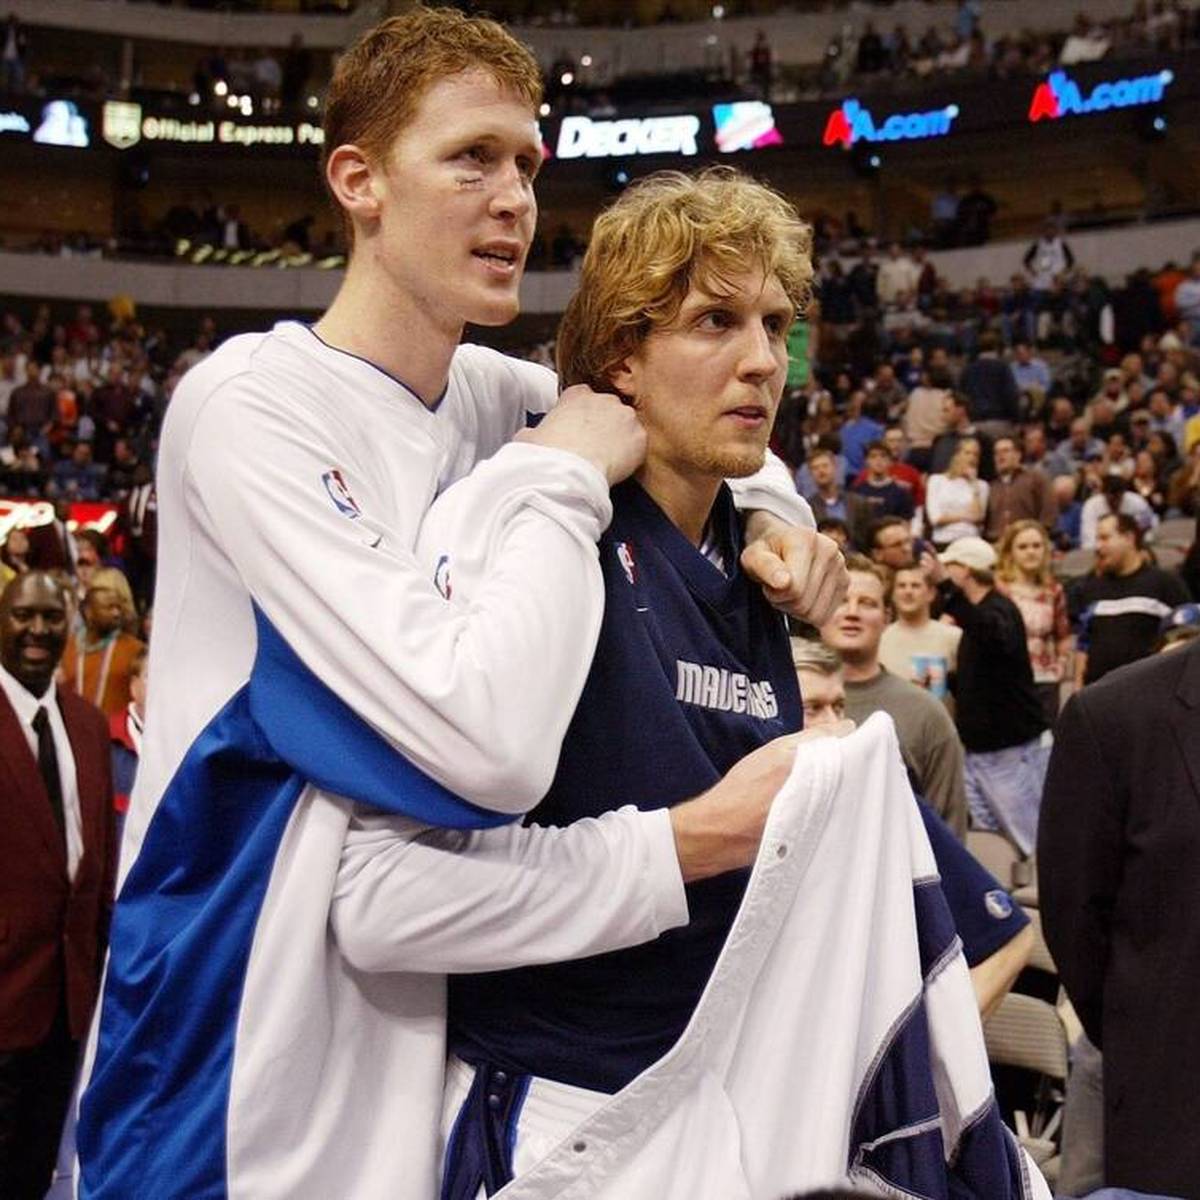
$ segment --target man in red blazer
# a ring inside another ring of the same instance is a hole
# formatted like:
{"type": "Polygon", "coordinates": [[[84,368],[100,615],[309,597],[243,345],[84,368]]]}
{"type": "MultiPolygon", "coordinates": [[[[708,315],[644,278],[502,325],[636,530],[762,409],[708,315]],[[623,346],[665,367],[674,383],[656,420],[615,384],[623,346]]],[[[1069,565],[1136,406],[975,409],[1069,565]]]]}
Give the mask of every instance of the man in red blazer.
{"type": "Polygon", "coordinates": [[[49,1185],[60,1131],[69,1101],[80,1041],[86,1033],[98,988],[110,914],[116,854],[107,724],[98,709],[52,682],[67,636],[67,610],[60,586],[45,572],[30,572],[13,579],[0,597],[0,885],[0,1195],[7,1200],[40,1200],[49,1185]]]}

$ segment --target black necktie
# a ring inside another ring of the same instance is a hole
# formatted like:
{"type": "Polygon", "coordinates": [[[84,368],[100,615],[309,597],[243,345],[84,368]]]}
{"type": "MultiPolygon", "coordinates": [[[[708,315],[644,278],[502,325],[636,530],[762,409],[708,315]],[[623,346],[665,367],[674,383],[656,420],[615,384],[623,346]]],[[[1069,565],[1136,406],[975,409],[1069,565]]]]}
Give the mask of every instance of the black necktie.
{"type": "Polygon", "coordinates": [[[33,721],[33,727],[37,735],[38,743],[38,765],[46,787],[57,824],[65,842],[65,820],[63,796],[55,743],[46,707],[39,707],[33,721]]]}

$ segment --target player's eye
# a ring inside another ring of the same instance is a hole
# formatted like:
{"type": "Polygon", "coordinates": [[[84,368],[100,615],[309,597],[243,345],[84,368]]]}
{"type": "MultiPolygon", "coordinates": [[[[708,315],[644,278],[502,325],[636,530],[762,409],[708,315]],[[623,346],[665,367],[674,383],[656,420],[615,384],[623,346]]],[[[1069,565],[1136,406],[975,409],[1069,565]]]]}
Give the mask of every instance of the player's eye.
{"type": "Polygon", "coordinates": [[[698,322],[700,328],[712,330],[724,330],[732,327],[735,322],[734,316],[728,309],[711,309],[700,315],[698,322]]]}

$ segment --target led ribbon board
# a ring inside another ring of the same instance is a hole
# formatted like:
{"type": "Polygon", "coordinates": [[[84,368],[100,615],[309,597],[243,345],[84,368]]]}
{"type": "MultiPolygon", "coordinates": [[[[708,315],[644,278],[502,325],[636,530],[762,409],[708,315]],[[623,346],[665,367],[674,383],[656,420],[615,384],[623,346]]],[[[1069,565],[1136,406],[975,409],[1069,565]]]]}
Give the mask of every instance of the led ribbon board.
{"type": "Polygon", "coordinates": [[[1172,71],[1165,69],[1154,74],[1096,84],[1085,98],[1080,86],[1063,71],[1052,72],[1046,81],[1037,86],[1028,113],[1029,122],[1036,122],[1045,119],[1059,119],[1066,116],[1088,114],[1159,103],[1163,98],[1166,89],[1175,79],[1172,71]]]}
{"type": "Polygon", "coordinates": [[[697,116],[688,114],[656,117],[598,120],[582,116],[568,116],[562,120],[555,150],[557,159],[621,157],[652,154],[678,154],[693,156],[698,154],[697,137],[701,123],[697,116]]]}
{"type": "Polygon", "coordinates": [[[759,101],[741,101],[714,105],[712,109],[715,128],[715,138],[718,151],[724,153],[756,149],[783,144],[783,139],[777,128],[773,111],[770,105],[759,101]]]}
{"type": "Polygon", "coordinates": [[[890,115],[878,124],[871,112],[856,99],[847,99],[828,116],[822,140],[824,146],[840,145],[846,149],[861,141],[876,142],[894,142],[944,136],[950,132],[953,121],[959,114],[959,107],[954,104],[932,111],[890,115]]]}

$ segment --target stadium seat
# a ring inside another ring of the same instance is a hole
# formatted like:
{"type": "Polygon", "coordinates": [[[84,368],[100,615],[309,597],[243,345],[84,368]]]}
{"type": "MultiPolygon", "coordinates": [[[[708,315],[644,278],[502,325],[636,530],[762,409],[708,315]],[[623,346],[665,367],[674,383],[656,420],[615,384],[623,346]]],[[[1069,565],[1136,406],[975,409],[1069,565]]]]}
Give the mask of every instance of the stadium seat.
{"type": "Polygon", "coordinates": [[[995,1013],[983,1026],[989,1061],[994,1065],[1014,1068],[1034,1075],[1033,1101],[1029,1111],[1021,1110],[1014,1113],[1014,1125],[1018,1138],[1053,1187],[1060,1164],[1058,1149],[1068,1063],[1068,1032],[1056,1007],[1043,1000],[1013,992],[1006,996],[995,1013]]]}

